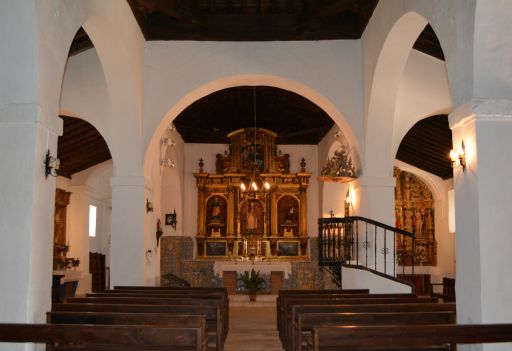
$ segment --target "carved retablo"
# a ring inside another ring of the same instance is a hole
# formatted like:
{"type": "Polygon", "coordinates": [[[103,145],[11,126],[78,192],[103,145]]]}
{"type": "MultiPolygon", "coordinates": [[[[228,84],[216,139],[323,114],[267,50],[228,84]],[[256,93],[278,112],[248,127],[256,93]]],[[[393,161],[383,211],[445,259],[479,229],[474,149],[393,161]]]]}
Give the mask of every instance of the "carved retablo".
{"type": "Polygon", "coordinates": [[[216,174],[201,172],[195,174],[198,190],[198,231],[196,236],[198,257],[214,257],[226,259],[231,258],[236,259],[249,254],[247,244],[259,246],[253,252],[267,259],[280,257],[299,258],[307,257],[308,236],[307,229],[307,190],[311,173],[305,172],[306,162],[302,161],[300,167],[302,172],[290,174],[289,154],[282,154],[275,143],[277,135],[270,130],[249,128],[235,131],[228,135],[231,141],[228,152],[216,155],[216,174]],[[257,178],[261,183],[268,182],[270,186],[265,191],[241,190],[241,183],[252,177],[257,178]]]}
{"type": "MultiPolygon", "coordinates": [[[[435,215],[434,202],[432,193],[426,184],[413,174],[394,167],[394,177],[396,178],[395,199],[395,205],[396,227],[414,233],[416,237],[416,242],[414,256],[416,263],[422,265],[435,266],[437,259],[436,255],[437,245],[435,238],[435,215]]],[[[405,262],[411,262],[412,252],[412,243],[409,239],[402,242],[397,242],[397,252],[399,260],[405,259],[405,262]]]]}

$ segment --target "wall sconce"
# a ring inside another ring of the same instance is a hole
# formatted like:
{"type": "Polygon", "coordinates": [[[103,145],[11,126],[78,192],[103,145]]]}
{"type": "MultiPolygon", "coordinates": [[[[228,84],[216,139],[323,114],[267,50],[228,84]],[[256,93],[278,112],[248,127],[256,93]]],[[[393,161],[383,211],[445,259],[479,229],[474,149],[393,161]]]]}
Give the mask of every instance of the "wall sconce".
{"type": "Polygon", "coordinates": [[[152,212],[153,212],[153,205],[149,200],[148,198],[146,201],[146,211],[147,213],[152,212]]]}
{"type": "Polygon", "coordinates": [[[55,157],[50,154],[50,150],[48,149],[47,153],[46,153],[44,162],[45,168],[45,176],[46,178],[50,175],[54,177],[58,176],[57,172],[59,168],[60,164],[60,163],[59,159],[55,157]]]}
{"type": "Polygon", "coordinates": [[[165,146],[175,147],[174,146],[176,145],[175,141],[171,140],[171,139],[166,137],[162,137],[161,140],[161,144],[165,146]]]}
{"type": "Polygon", "coordinates": [[[462,167],[463,171],[465,171],[466,164],[465,151],[465,146],[463,140],[460,147],[456,151],[452,149],[450,152],[451,165],[453,167],[451,168],[462,167]]]}
{"type": "Polygon", "coordinates": [[[346,217],[350,216],[350,209],[352,205],[352,199],[350,191],[350,189],[348,189],[346,195],[346,197],[344,203],[344,216],[346,217]]]}
{"type": "Polygon", "coordinates": [[[161,226],[161,222],[159,218],[157,221],[156,237],[157,243],[157,247],[159,246],[159,242],[161,237],[162,237],[164,233],[162,228],[161,226]]]}
{"type": "Polygon", "coordinates": [[[175,231],[176,229],[177,221],[177,217],[175,209],[174,209],[173,213],[169,214],[166,214],[165,219],[165,224],[167,225],[171,225],[175,231]]]}
{"type": "Polygon", "coordinates": [[[174,168],[175,166],[174,162],[173,162],[169,159],[164,159],[166,160],[161,160],[161,165],[164,166],[171,168],[174,168]]]}

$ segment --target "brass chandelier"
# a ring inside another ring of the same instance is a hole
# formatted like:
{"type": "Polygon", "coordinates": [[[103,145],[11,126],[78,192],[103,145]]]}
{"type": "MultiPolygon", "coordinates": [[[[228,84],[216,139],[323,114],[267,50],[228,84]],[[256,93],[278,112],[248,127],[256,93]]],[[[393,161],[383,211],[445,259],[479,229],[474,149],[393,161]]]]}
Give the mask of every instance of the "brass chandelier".
{"type": "Polygon", "coordinates": [[[260,177],[259,172],[258,163],[256,157],[257,154],[256,149],[257,127],[256,96],[256,87],[253,87],[253,118],[254,122],[253,135],[253,141],[252,148],[253,158],[251,164],[251,175],[245,179],[243,179],[240,185],[240,189],[244,197],[256,198],[259,197],[264,197],[271,191],[272,187],[269,181],[260,177]]]}

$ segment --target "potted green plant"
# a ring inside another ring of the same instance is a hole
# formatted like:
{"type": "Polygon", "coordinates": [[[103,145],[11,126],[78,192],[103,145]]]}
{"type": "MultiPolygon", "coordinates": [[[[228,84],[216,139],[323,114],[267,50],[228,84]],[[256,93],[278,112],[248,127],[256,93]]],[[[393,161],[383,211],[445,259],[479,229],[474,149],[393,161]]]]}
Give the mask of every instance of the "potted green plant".
{"type": "Polygon", "coordinates": [[[245,289],[249,295],[250,301],[256,301],[256,293],[262,289],[265,281],[260,275],[260,271],[256,272],[253,268],[250,272],[246,271],[243,273],[239,279],[242,282],[245,289]]]}

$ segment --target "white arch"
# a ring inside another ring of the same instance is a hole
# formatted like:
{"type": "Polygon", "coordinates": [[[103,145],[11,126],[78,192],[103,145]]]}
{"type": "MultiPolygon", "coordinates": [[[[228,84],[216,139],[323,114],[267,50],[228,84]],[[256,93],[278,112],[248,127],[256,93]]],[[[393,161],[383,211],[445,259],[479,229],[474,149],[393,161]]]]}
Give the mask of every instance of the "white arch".
{"type": "Polygon", "coordinates": [[[360,149],[359,143],[352,129],[341,111],[339,111],[333,103],[316,91],[309,87],[299,82],[282,77],[267,75],[238,75],[223,78],[213,81],[202,86],[182,97],[175,105],[170,107],[168,111],[155,130],[147,148],[145,153],[144,164],[144,174],[149,175],[153,163],[158,150],[160,137],[163,133],[166,127],[186,108],[194,102],[210,94],[223,89],[239,86],[255,86],[264,85],[279,88],[293,92],[304,97],[314,103],[326,112],[342,130],[348,141],[355,149],[358,154],[360,149]]]}
{"type": "Polygon", "coordinates": [[[412,47],[417,38],[428,22],[424,17],[415,12],[408,12],[398,19],[388,34],[381,50],[375,67],[371,89],[366,125],[365,144],[365,152],[363,172],[375,176],[387,176],[391,175],[394,156],[391,151],[397,92],[404,69],[412,47]]]}

